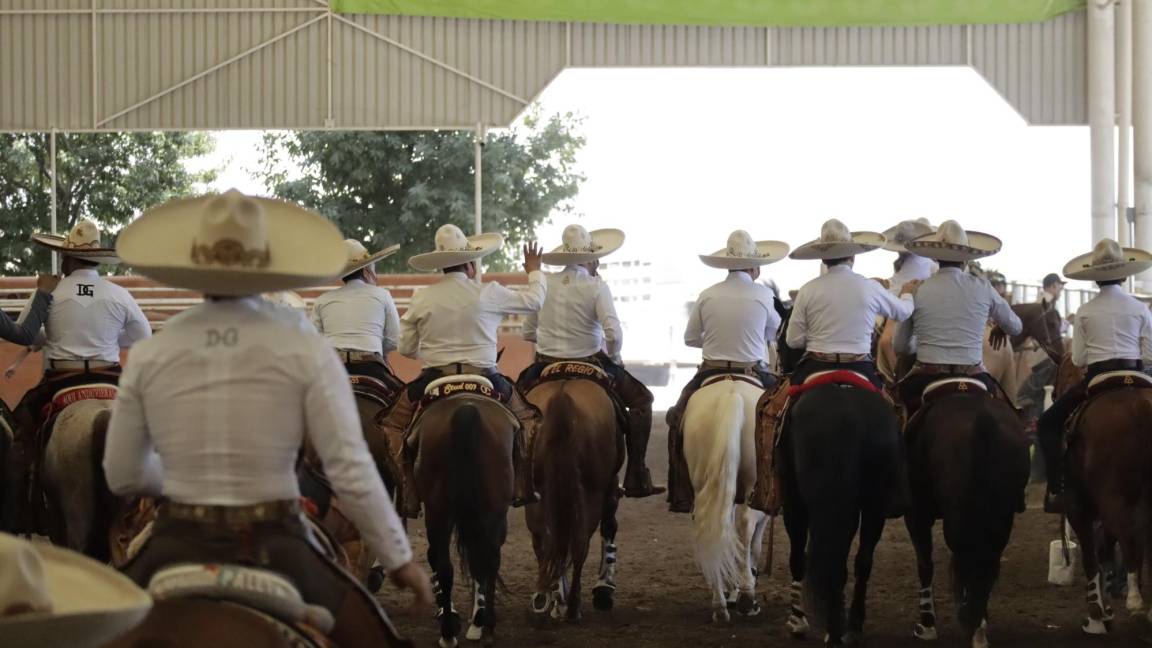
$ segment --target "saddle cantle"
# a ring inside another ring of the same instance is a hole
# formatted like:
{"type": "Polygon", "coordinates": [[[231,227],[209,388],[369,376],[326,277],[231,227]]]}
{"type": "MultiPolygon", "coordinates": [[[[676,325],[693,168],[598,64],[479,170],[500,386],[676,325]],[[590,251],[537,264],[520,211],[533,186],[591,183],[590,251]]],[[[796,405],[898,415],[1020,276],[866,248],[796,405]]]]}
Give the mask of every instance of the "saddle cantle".
{"type": "Polygon", "coordinates": [[[441,377],[432,381],[425,387],[422,399],[422,405],[426,406],[432,402],[450,396],[461,394],[468,394],[496,399],[500,399],[491,381],[483,376],[471,374],[460,374],[441,377]]]}
{"type": "Polygon", "coordinates": [[[960,376],[955,376],[932,381],[922,391],[922,407],[930,402],[948,395],[959,394],[988,394],[987,385],[978,379],[960,376]]]}
{"type": "Polygon", "coordinates": [[[374,377],[364,375],[354,374],[349,376],[350,382],[355,395],[369,399],[386,408],[390,407],[397,393],[382,381],[374,377]]]}
{"type": "Polygon", "coordinates": [[[230,601],[250,607],[292,624],[306,624],[326,634],[333,629],[335,622],[331,613],[325,608],[307,603],[290,580],[272,571],[232,564],[190,564],[184,563],[161,569],[152,576],[147,589],[152,596],[159,600],[174,598],[196,597],[230,601]]]}
{"type": "Polygon", "coordinates": [[[702,381],[700,386],[701,388],[724,381],[738,381],[747,383],[761,389],[765,388],[761,380],[754,376],[743,373],[721,373],[709,376],[702,381]]]}
{"type": "Polygon", "coordinates": [[[549,364],[541,372],[538,379],[539,383],[553,380],[582,379],[592,380],[601,384],[606,389],[612,390],[613,384],[611,376],[601,367],[589,362],[579,361],[561,361],[549,364]]]}
{"type": "Polygon", "coordinates": [[[1092,379],[1087,386],[1087,393],[1090,398],[1099,394],[1119,388],[1152,388],[1152,377],[1140,371],[1128,370],[1120,370],[1101,373],[1092,379]]]}
{"type": "Polygon", "coordinates": [[[85,400],[113,400],[117,397],[118,389],[117,385],[106,383],[90,383],[92,384],[76,385],[62,389],[56,392],[45,407],[44,416],[50,416],[60,412],[72,404],[85,400]]]}
{"type": "Polygon", "coordinates": [[[795,398],[815,388],[827,385],[834,385],[858,388],[878,393],[882,391],[864,375],[854,371],[842,369],[815,372],[808,376],[803,384],[790,386],[788,394],[791,398],[795,398]]]}

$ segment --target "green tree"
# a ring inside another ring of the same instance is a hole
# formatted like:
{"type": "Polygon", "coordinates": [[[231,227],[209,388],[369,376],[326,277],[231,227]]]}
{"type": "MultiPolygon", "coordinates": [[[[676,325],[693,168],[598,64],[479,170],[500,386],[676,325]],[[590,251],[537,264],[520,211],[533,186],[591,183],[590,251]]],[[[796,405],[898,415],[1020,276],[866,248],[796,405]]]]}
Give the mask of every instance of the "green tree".
{"type": "MultiPolygon", "coordinates": [[[[115,133],[57,134],[57,233],[67,232],[78,219],[87,218],[100,224],[109,245],[114,233],[146,208],[171,198],[192,193],[196,183],[212,182],[215,170],[193,172],[185,168],[186,159],[212,152],[214,140],[205,133],[115,133]]],[[[0,255],[3,261],[0,274],[21,275],[47,271],[50,266],[50,252],[29,242],[31,233],[49,231],[51,204],[51,165],[49,135],[45,133],[0,134],[0,255]]]]}
{"type": "MultiPolygon", "coordinates": [[[[419,132],[310,132],[268,133],[264,143],[264,167],[257,175],[275,195],[310,207],[330,217],[348,237],[360,240],[372,250],[399,243],[403,252],[379,263],[381,271],[404,272],[409,255],[432,249],[435,230],[444,223],[455,223],[470,235],[474,228],[474,145],[471,131],[423,131],[419,132]]],[[[585,140],[578,134],[579,120],[570,114],[542,117],[535,111],[524,120],[523,127],[488,134],[481,158],[484,230],[503,233],[509,243],[503,252],[485,260],[492,269],[511,269],[519,255],[515,248],[533,237],[535,229],[555,212],[569,212],[583,176],[575,170],[575,157],[585,140]]]]}

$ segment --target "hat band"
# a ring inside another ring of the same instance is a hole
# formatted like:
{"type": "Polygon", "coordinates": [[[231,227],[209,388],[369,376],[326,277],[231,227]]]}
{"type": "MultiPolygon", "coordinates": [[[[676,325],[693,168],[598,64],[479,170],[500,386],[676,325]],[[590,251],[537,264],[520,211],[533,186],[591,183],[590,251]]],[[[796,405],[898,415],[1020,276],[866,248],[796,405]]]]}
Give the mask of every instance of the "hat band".
{"type": "Polygon", "coordinates": [[[79,243],[68,240],[64,240],[63,247],[69,249],[102,249],[101,242],[97,240],[84,243],[79,243]]]}
{"type": "Polygon", "coordinates": [[[193,262],[199,265],[221,265],[227,267],[237,266],[263,268],[270,264],[270,252],[266,246],[263,250],[251,250],[245,247],[243,243],[234,239],[220,239],[209,245],[193,242],[191,256],[193,262]]]}
{"type": "Polygon", "coordinates": [[[564,247],[563,252],[568,253],[594,253],[600,250],[602,246],[590,245],[586,247],[570,246],[566,244],[564,247]]]}

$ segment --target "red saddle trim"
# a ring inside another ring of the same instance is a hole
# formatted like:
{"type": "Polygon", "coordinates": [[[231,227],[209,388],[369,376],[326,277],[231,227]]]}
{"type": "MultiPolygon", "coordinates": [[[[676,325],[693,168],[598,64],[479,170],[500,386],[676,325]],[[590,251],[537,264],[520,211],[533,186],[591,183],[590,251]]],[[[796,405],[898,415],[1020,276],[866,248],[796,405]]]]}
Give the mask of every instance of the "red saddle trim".
{"type": "Polygon", "coordinates": [[[43,409],[43,415],[47,417],[60,412],[70,405],[83,400],[116,400],[118,390],[116,386],[101,384],[66,388],[57,393],[53,398],[43,409]]]}
{"type": "Polygon", "coordinates": [[[849,370],[838,370],[829,372],[808,380],[803,384],[789,386],[788,395],[793,398],[797,397],[812,389],[831,384],[846,385],[877,393],[881,391],[878,387],[861,375],[849,370]]]}

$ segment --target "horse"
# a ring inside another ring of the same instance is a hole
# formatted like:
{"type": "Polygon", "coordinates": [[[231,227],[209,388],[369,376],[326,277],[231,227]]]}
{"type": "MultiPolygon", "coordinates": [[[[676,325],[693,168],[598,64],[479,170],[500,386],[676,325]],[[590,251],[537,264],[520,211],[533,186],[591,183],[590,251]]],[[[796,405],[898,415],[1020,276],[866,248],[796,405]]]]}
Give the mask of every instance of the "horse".
{"type": "Polygon", "coordinates": [[[1078,416],[1068,450],[1066,473],[1067,518],[1081,543],[1082,560],[1088,584],[1087,602],[1089,613],[1081,628],[1089,635],[1103,635],[1109,632],[1112,611],[1104,602],[1099,549],[1109,550],[1118,540],[1127,570],[1128,590],[1126,608],[1134,616],[1143,612],[1144,603],[1140,590],[1140,577],[1146,549],[1152,539],[1152,436],[1146,423],[1152,418],[1152,389],[1127,386],[1114,388],[1089,398],[1078,416]]]}
{"type": "Polygon", "coordinates": [[[602,539],[598,582],[593,590],[593,607],[603,611],[613,609],[615,591],[617,512],[620,496],[617,475],[623,464],[624,448],[612,398],[593,380],[569,379],[543,382],[528,392],[527,399],[541,410],[544,419],[534,442],[533,457],[541,503],[525,506],[525,515],[538,565],[537,587],[532,599],[531,610],[534,615],[552,614],[555,619],[564,613],[570,622],[581,619],[582,570],[588,555],[591,537],[599,526],[602,539]],[[570,586],[565,594],[562,583],[571,566],[570,586]]]}
{"type": "Polygon", "coordinates": [[[730,620],[728,592],[736,593],[735,608],[742,616],[759,615],[760,609],[755,599],[756,574],[754,554],[768,517],[743,504],[756,481],[756,456],[755,443],[756,405],[764,389],[743,376],[720,376],[705,383],[689,400],[684,413],[684,452],[696,498],[692,515],[695,558],[713,594],[713,622],[726,622],[730,620]]]}
{"type": "Polygon", "coordinates": [[[1030,473],[1030,456],[1019,418],[1009,403],[979,390],[950,392],[926,403],[906,429],[912,505],[904,520],[916,553],[920,585],[919,616],[914,635],[925,640],[937,639],[933,577],[934,573],[932,529],[937,518],[943,520],[945,541],[952,554],[950,568],[958,615],[973,648],[987,648],[987,604],[999,572],[1001,556],[1008,543],[1030,473]]]}
{"type": "Polygon", "coordinates": [[[455,530],[461,568],[473,579],[474,601],[467,638],[494,645],[496,624],[495,595],[501,560],[501,549],[507,536],[507,513],[513,499],[513,478],[512,453],[517,421],[510,411],[494,399],[462,393],[431,402],[419,418],[413,435],[418,435],[414,475],[416,492],[425,506],[425,522],[429,546],[427,556],[433,575],[440,630],[439,647],[450,648],[456,645],[461,622],[452,604],[454,574],[450,551],[450,543],[455,530]]]}

